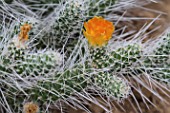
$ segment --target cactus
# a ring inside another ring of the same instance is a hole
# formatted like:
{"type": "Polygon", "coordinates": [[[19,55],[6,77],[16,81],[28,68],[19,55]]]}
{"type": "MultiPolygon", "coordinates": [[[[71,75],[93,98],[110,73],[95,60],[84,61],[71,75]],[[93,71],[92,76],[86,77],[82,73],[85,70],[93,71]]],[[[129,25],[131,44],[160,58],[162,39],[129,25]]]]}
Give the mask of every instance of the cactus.
{"type": "Polygon", "coordinates": [[[52,48],[63,49],[63,45],[65,45],[65,48],[64,48],[66,52],[71,53],[71,52],[74,48],[78,41],[78,36],[80,35],[80,31],[82,24],[83,21],[82,12],[80,9],[80,7],[78,3],[77,5],[75,1],[72,1],[64,3],[65,7],[60,13],[58,16],[59,17],[52,17],[55,18],[54,21],[47,31],[46,30],[42,37],[33,43],[38,43],[36,47],[36,48],[40,48],[40,49],[48,47],[48,48],[52,48]]]}
{"type": "Polygon", "coordinates": [[[106,15],[110,12],[112,12],[108,10],[113,8],[111,7],[118,1],[116,0],[104,0],[106,1],[100,0],[91,0],[89,3],[89,8],[88,6],[89,10],[88,8],[87,13],[89,16],[97,15],[96,16],[100,15],[101,17],[101,15],[105,16],[106,15]]]}
{"type": "MultiPolygon", "coordinates": [[[[108,15],[112,12],[113,6],[118,0],[66,0],[34,1],[22,0],[25,2],[24,7],[29,4],[27,12],[35,11],[35,14],[39,14],[37,18],[38,22],[34,24],[27,23],[21,24],[12,24],[17,22],[15,21],[10,23],[12,27],[5,33],[4,27],[0,26],[1,31],[0,32],[0,85],[1,85],[0,92],[0,112],[3,107],[4,112],[15,113],[24,111],[25,113],[29,109],[34,109],[30,106],[36,107],[35,112],[47,112],[49,106],[54,105],[61,100],[76,105],[73,103],[83,104],[75,97],[79,96],[92,102],[97,103],[96,100],[93,101],[91,93],[114,99],[118,101],[127,98],[130,93],[131,95],[131,86],[133,85],[125,80],[127,78],[140,77],[136,75],[145,72],[152,77],[158,79],[162,79],[167,82],[169,82],[169,38],[166,38],[164,43],[153,52],[153,56],[147,56],[143,55],[143,50],[140,48],[138,40],[135,44],[124,44],[128,46],[123,46],[110,50],[107,45],[115,30],[114,24],[106,19],[113,19],[108,15]],[[51,2],[57,5],[51,9],[52,13],[45,14],[44,6],[51,2]],[[83,33],[89,43],[87,44],[83,38],[83,33]],[[34,2],[38,2],[35,6],[31,6],[34,2]],[[72,101],[68,100],[71,99],[76,95],[72,101]],[[139,71],[141,73],[134,74],[139,71]],[[37,31],[42,30],[41,33],[37,31]],[[84,22],[89,19],[90,21],[84,22]]],[[[13,13],[19,17],[22,11],[13,13]]],[[[16,11],[21,10],[22,4],[16,11]]],[[[16,1],[14,6],[20,4],[16,1]]],[[[133,89],[138,89],[134,85],[133,89]]],[[[30,16],[26,15],[24,18],[30,16]]],[[[13,5],[9,5],[10,8],[13,5]]]]}
{"type": "Polygon", "coordinates": [[[127,47],[121,48],[120,48],[109,53],[107,52],[105,47],[101,48],[94,48],[90,49],[90,50],[92,61],[95,67],[100,68],[108,68],[106,67],[113,69],[115,71],[120,71],[122,69],[128,68],[130,66],[140,58],[140,51],[141,51],[138,45],[134,44],[136,45],[128,45],[127,47]]]}
{"type": "MultiPolygon", "coordinates": [[[[32,84],[32,86],[27,87],[23,87],[24,92],[26,92],[26,94],[21,91],[20,89],[9,87],[9,85],[7,89],[4,89],[4,94],[7,100],[7,101],[11,108],[12,109],[16,112],[21,112],[23,104],[28,101],[33,101],[39,104],[41,107],[40,109],[43,110],[47,108],[42,106],[44,106],[55,103],[58,99],[63,99],[67,98],[71,95],[77,92],[79,92],[87,86],[88,80],[85,75],[82,71],[76,68],[72,70],[67,70],[62,73],[57,73],[51,77],[42,77],[38,79],[36,79],[36,77],[31,80],[34,84],[32,84]]],[[[19,84],[27,84],[22,82],[19,84]]],[[[22,78],[25,79],[26,81],[26,78],[22,78]]]]}
{"type": "Polygon", "coordinates": [[[170,80],[170,60],[169,62],[170,56],[170,38],[168,33],[165,37],[165,39],[163,36],[163,41],[160,43],[159,44],[160,46],[156,48],[152,54],[153,55],[148,55],[145,61],[144,62],[147,70],[150,71],[151,75],[156,79],[160,81],[161,81],[165,82],[169,84],[170,80]]]}
{"type": "MultiPolygon", "coordinates": [[[[55,7],[51,17],[44,18],[42,24],[41,28],[37,28],[37,29],[41,29],[48,26],[48,27],[44,32],[43,34],[36,36],[39,38],[35,40],[34,39],[34,44],[36,44],[36,48],[38,49],[51,48],[59,49],[63,49],[63,45],[65,45],[64,47],[64,51],[69,54],[66,56],[69,56],[77,43],[80,41],[79,39],[81,35],[82,23],[93,16],[99,15],[102,16],[111,11],[109,11],[116,2],[116,0],[106,0],[108,1],[92,0],[93,1],[88,0],[82,1],[84,0],[78,0],[62,1],[58,0],[60,1],[55,1],[58,5],[59,6],[55,7]],[[51,19],[51,22],[49,22],[49,19],[51,19]],[[59,10],[60,11],[55,11],[55,10],[59,10]]],[[[46,1],[38,1],[32,2],[34,3],[41,4],[41,3],[45,5],[39,5],[40,7],[43,6],[48,5],[49,2],[53,2],[54,1],[48,1],[44,0],[46,1]]],[[[26,3],[32,4],[33,3],[30,1],[24,0],[25,4],[26,3]]],[[[37,31],[32,31],[32,34],[37,35],[37,31]]],[[[38,8],[34,9],[36,8],[32,9],[35,10],[38,8]]]]}
{"type": "Polygon", "coordinates": [[[7,102],[5,106],[10,106],[11,112],[21,112],[23,104],[28,101],[32,101],[37,103],[41,107],[40,110],[44,111],[46,105],[51,104],[60,99],[64,99],[68,98],[75,93],[79,93],[88,86],[95,83],[99,88],[104,88],[103,95],[111,95],[117,99],[125,98],[129,93],[130,88],[126,86],[124,81],[117,77],[115,77],[109,74],[102,73],[91,76],[89,76],[93,71],[90,66],[86,65],[84,70],[83,66],[78,66],[71,69],[59,72],[56,71],[61,64],[61,55],[53,51],[48,51],[41,53],[33,53],[29,52],[26,48],[20,48],[16,46],[16,42],[11,41],[7,47],[7,52],[2,56],[0,72],[1,74],[0,79],[5,82],[1,82],[1,88],[4,98],[7,102]],[[10,81],[8,83],[4,81],[10,81]],[[15,79],[15,81],[12,80],[15,79]],[[102,86],[101,84],[102,81],[102,86]]]}
{"type": "MultiPolygon", "coordinates": [[[[47,77],[44,74],[44,78],[41,74],[38,79],[36,78],[38,77],[29,75],[29,78],[26,77],[26,78],[22,76],[23,81],[22,82],[19,78],[18,83],[23,87],[20,89],[16,86],[11,87],[7,84],[2,84],[3,93],[5,96],[7,101],[11,108],[12,109],[16,112],[18,112],[22,110],[22,105],[27,101],[33,101],[38,103],[41,107],[41,111],[42,110],[46,109],[45,108],[41,106],[44,106],[47,104],[51,104],[58,100],[59,99],[63,99],[67,98],[75,93],[81,92],[84,89],[90,84],[94,84],[99,87],[103,89],[102,94],[112,96],[117,99],[125,98],[129,93],[130,89],[122,79],[104,72],[105,73],[101,73],[89,76],[89,72],[90,73],[94,72],[88,68],[88,70],[84,70],[80,67],[75,67],[75,68],[68,70],[63,71],[65,72],[57,72],[53,77],[52,75],[47,77]],[[25,81],[32,82],[34,83],[30,86],[24,85],[24,87],[20,84],[27,84],[29,83],[24,83],[25,81]]],[[[2,78],[7,80],[8,78],[9,77],[5,78],[2,78]]]]}
{"type": "Polygon", "coordinates": [[[48,51],[41,53],[35,53],[37,54],[31,53],[27,53],[26,50],[25,50],[21,48],[17,48],[14,44],[15,43],[10,43],[8,47],[8,52],[3,55],[2,58],[2,64],[6,67],[10,66],[12,68],[8,68],[8,70],[12,70],[13,69],[15,70],[17,74],[19,74],[23,76],[26,76],[27,74],[36,76],[43,75],[49,73],[59,66],[61,65],[62,59],[62,55],[59,54],[59,53],[52,51],[48,51]],[[14,64],[16,65],[13,65],[14,64]]]}
{"type": "Polygon", "coordinates": [[[125,81],[121,78],[115,75],[113,75],[109,72],[99,72],[98,74],[94,75],[93,74],[93,78],[92,80],[95,85],[97,85],[97,88],[98,86],[100,91],[101,89],[100,94],[102,94],[108,97],[113,97],[117,100],[121,100],[122,99],[127,98],[127,97],[131,92],[131,88],[127,85],[126,81],[125,81]]]}
{"type": "MultiPolygon", "coordinates": [[[[37,45],[37,48],[43,48],[47,47],[52,48],[56,48],[63,49],[63,45],[65,45],[64,48],[66,52],[71,53],[75,46],[78,42],[81,35],[82,23],[86,20],[90,18],[91,18],[91,16],[99,14],[102,16],[103,16],[102,13],[100,14],[100,11],[107,10],[108,5],[110,8],[115,4],[115,0],[109,0],[105,1],[93,0],[92,1],[86,0],[84,2],[82,1],[71,0],[64,3],[64,7],[65,6],[61,12],[59,14],[57,18],[55,17],[53,17],[53,22],[49,29],[44,35],[40,40],[37,45]],[[94,3],[99,3],[95,5],[95,7],[91,5],[94,5],[94,3]],[[88,8],[88,10],[84,10],[84,8],[88,8]],[[95,14],[91,15],[93,14],[91,13],[97,13],[95,14]]],[[[37,42],[38,41],[34,42],[37,43],[37,42]]]]}

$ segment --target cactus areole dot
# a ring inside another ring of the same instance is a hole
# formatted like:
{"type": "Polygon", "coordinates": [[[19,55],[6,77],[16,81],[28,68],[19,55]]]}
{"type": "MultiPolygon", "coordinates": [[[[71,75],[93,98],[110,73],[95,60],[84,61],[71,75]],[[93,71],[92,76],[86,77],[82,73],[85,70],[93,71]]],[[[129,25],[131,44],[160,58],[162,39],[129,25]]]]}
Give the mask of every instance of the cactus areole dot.
{"type": "Polygon", "coordinates": [[[85,29],[83,31],[84,35],[87,39],[90,45],[94,47],[98,46],[100,47],[106,45],[111,38],[113,33],[115,29],[115,28],[112,22],[109,21],[102,18],[103,17],[98,17],[96,16],[86,22],[84,23],[84,27],[85,29]]]}

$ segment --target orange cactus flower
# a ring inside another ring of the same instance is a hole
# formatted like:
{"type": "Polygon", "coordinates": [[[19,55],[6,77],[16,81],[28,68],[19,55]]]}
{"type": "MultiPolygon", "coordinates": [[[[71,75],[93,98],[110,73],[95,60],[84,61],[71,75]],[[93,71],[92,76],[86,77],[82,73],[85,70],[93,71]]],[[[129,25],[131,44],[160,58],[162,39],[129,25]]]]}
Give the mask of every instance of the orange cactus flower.
{"type": "Polygon", "coordinates": [[[106,20],[101,17],[99,17],[95,16],[95,17],[89,20],[87,21],[89,22],[85,22],[84,25],[85,30],[83,30],[83,32],[84,34],[91,46],[98,46],[100,47],[104,45],[110,40],[115,29],[115,28],[112,22],[106,20]]]}
{"type": "Polygon", "coordinates": [[[26,41],[27,41],[29,36],[28,37],[28,33],[31,29],[31,25],[26,23],[24,25],[20,27],[19,40],[26,41]]]}

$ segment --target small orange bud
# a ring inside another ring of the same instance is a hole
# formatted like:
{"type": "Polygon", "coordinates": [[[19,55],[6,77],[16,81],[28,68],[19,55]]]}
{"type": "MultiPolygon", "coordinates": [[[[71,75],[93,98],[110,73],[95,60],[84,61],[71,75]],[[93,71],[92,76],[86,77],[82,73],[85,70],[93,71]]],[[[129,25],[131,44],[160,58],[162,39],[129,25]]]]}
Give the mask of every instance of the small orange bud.
{"type": "Polygon", "coordinates": [[[32,102],[28,102],[30,103],[26,103],[24,106],[24,113],[36,113],[40,110],[39,109],[38,105],[32,102]]]}
{"type": "Polygon", "coordinates": [[[31,29],[31,25],[26,23],[24,25],[20,27],[19,40],[26,41],[27,41],[29,36],[28,37],[28,33],[31,29]]]}

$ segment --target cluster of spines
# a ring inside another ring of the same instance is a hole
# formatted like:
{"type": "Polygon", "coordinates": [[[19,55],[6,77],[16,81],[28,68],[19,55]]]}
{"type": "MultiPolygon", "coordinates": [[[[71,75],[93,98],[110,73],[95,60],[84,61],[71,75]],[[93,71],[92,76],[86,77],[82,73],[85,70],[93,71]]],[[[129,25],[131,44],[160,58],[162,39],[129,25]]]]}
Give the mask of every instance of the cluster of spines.
{"type": "Polygon", "coordinates": [[[169,61],[170,57],[170,37],[168,33],[163,39],[162,43],[159,43],[160,46],[156,48],[152,54],[153,55],[147,55],[147,56],[144,61],[144,63],[146,67],[147,71],[149,71],[151,73],[152,77],[153,77],[158,80],[161,81],[168,83],[170,82],[170,59],[169,61]]]}
{"type": "Polygon", "coordinates": [[[107,52],[105,47],[99,48],[91,48],[90,51],[92,60],[92,64],[93,63],[95,67],[100,68],[110,68],[116,71],[120,71],[122,68],[126,68],[130,66],[140,58],[140,53],[141,51],[139,46],[135,44],[136,45],[128,45],[127,47],[123,47],[113,51],[109,53],[107,52]]]}
{"type": "MultiPolygon", "coordinates": [[[[114,96],[116,98],[124,98],[127,93],[129,93],[129,88],[126,86],[124,81],[120,78],[115,76],[115,77],[108,73],[103,73],[97,74],[93,76],[89,76],[89,73],[93,73],[93,72],[88,65],[87,69],[89,70],[84,70],[82,66],[78,67],[68,70],[63,71],[65,72],[56,72],[54,68],[55,67],[57,66],[54,54],[50,54],[46,53],[42,54],[34,54],[24,53],[24,49],[20,49],[16,48],[13,44],[9,48],[8,55],[13,57],[13,60],[19,61],[21,61],[17,63],[13,61],[13,62],[7,62],[8,64],[11,63],[16,63],[15,70],[19,76],[23,78],[21,79],[19,79],[15,78],[19,84],[28,84],[23,82],[25,82],[26,81],[35,83],[28,86],[23,87],[20,89],[19,87],[15,86],[11,87],[7,84],[3,85],[3,91],[7,101],[8,101],[9,105],[14,108],[14,112],[18,111],[17,112],[22,110],[22,105],[23,105],[25,101],[31,101],[38,102],[41,106],[45,103],[51,102],[52,103],[58,100],[59,99],[63,99],[67,98],[75,93],[80,92],[95,81],[95,84],[99,87],[103,89],[104,89],[103,94],[106,95],[114,96]],[[51,75],[47,76],[48,74],[42,71],[42,68],[44,68],[47,67],[47,71],[52,70],[51,75]],[[41,66],[37,67],[38,64],[41,64],[41,66]],[[32,70],[40,70],[37,72],[32,70]],[[48,65],[48,62],[50,62],[50,65],[48,65]],[[37,76],[39,76],[39,79],[37,79],[37,76]],[[9,87],[6,90],[5,87],[9,87]],[[28,72],[27,70],[28,67],[28,72]],[[33,73],[32,75],[30,74],[33,73]],[[23,75],[28,75],[26,76],[23,75]]],[[[3,79],[8,79],[8,77],[6,78],[0,78],[3,79]]],[[[8,59],[8,61],[11,61],[11,59],[8,59]]],[[[3,76],[7,76],[9,75],[5,75],[3,76]]],[[[6,67],[8,67],[7,64],[6,67]]]]}
{"type": "Polygon", "coordinates": [[[95,83],[100,90],[101,90],[100,93],[108,97],[114,97],[114,99],[119,100],[126,98],[130,93],[131,91],[130,87],[126,84],[128,83],[120,77],[116,76],[118,75],[113,75],[112,73],[108,72],[99,72],[98,74],[94,75],[93,74],[93,79],[94,85],[95,83]]]}
{"type": "Polygon", "coordinates": [[[62,4],[64,8],[60,13],[57,18],[53,17],[55,18],[53,24],[49,29],[41,38],[37,45],[37,48],[47,48],[45,47],[52,48],[63,49],[63,45],[65,45],[64,47],[65,51],[69,54],[71,53],[71,50],[73,50],[75,46],[78,42],[79,37],[81,34],[82,22],[94,16],[98,15],[103,16],[107,13],[107,15],[110,11],[109,8],[113,8],[112,7],[115,3],[118,0],[108,0],[104,1],[98,0],[90,0],[92,1],[87,0],[83,1],[84,0],[77,1],[79,0],[72,0],[70,1],[66,1],[62,4]]]}
{"type": "MultiPolygon", "coordinates": [[[[35,100],[40,99],[44,102],[48,100],[50,101],[54,99],[55,101],[59,98],[61,98],[55,95],[51,95],[51,93],[46,91],[50,91],[54,90],[49,88],[53,87],[51,88],[57,88],[55,83],[50,81],[50,79],[54,82],[56,77],[59,80],[57,77],[61,77],[61,79],[62,80],[57,82],[69,84],[68,86],[72,89],[67,89],[67,87],[61,87],[62,90],[59,90],[59,94],[60,92],[62,96],[68,95],[67,97],[71,94],[73,94],[69,92],[76,91],[80,91],[87,86],[87,82],[81,82],[87,80],[86,75],[82,74],[78,72],[73,72],[67,71],[61,74],[56,74],[53,78],[45,79],[46,81],[45,82],[41,81],[38,81],[36,85],[40,87],[34,87],[34,89],[28,90],[33,93],[32,94],[28,96],[34,95],[35,100]],[[41,87],[46,89],[48,90],[41,90],[41,92],[42,96],[40,96],[38,92],[41,87]],[[74,83],[78,83],[76,88],[71,88],[76,84],[74,83]],[[68,92],[64,92],[67,90],[68,92]],[[75,78],[76,80],[72,79],[75,78]]],[[[117,70],[121,70],[121,68],[123,68],[127,67],[137,60],[136,59],[140,56],[138,56],[139,51],[138,48],[139,47],[131,49],[131,46],[125,48],[121,48],[108,54],[104,55],[103,54],[107,53],[103,50],[99,49],[100,53],[95,53],[96,51],[93,53],[98,54],[93,56],[93,62],[97,68],[110,67],[111,67],[117,70]]],[[[91,77],[91,78],[95,80],[95,83],[108,92],[107,95],[113,95],[116,97],[125,97],[122,95],[127,94],[127,93],[125,89],[127,88],[124,82],[121,78],[117,77],[114,76],[109,73],[100,73],[99,76],[91,77]]],[[[29,54],[29,55],[25,57],[25,54],[21,61],[24,66],[31,68],[28,70],[33,70],[33,68],[39,69],[41,70],[37,73],[33,73],[35,75],[39,74],[39,72],[42,72],[41,67],[48,67],[48,64],[42,60],[40,60],[49,57],[47,58],[50,62],[54,62],[48,54],[46,55],[40,56],[33,54],[29,54]],[[37,67],[36,61],[40,62],[41,65],[37,67]],[[34,64],[29,66],[25,66],[30,64],[31,61],[34,64]],[[24,65],[24,60],[26,61],[24,65]],[[28,64],[26,63],[29,62],[28,64]]],[[[57,31],[59,30],[59,35],[55,36],[60,37],[66,38],[63,36],[71,33],[74,31],[66,32],[73,29],[71,29],[67,28],[68,24],[65,24],[66,22],[71,23],[70,21],[71,21],[76,18],[77,15],[70,20],[69,19],[67,20],[63,22],[62,21],[64,19],[67,17],[69,18],[70,14],[69,13],[65,13],[61,18],[61,23],[57,24],[54,28],[51,28],[57,31]],[[60,32],[59,27],[63,28],[60,32]],[[59,26],[59,24],[61,24],[64,26],[59,26]]],[[[90,14],[91,13],[99,14],[100,11],[104,9],[109,5],[114,4],[115,0],[107,0],[107,2],[105,1],[101,1],[104,2],[100,5],[94,8],[90,9],[91,10],[90,14]]],[[[22,70],[19,65],[15,70],[18,70],[19,75],[20,74],[27,69],[22,66],[22,70]]],[[[61,45],[63,45],[63,44],[66,40],[64,39],[61,45]]],[[[56,42],[52,41],[51,40],[52,43],[57,44],[56,42]]],[[[71,41],[72,46],[76,45],[74,44],[71,41]]],[[[49,37],[53,35],[54,34],[49,34],[49,37]]],[[[76,10],[72,10],[74,11],[70,13],[72,14],[76,10]]],[[[22,56],[21,54],[18,55],[14,57],[16,57],[21,55],[22,56]]],[[[55,66],[51,65],[50,68],[55,66]]],[[[57,20],[57,22],[60,22],[60,20],[57,20]]],[[[96,1],[95,2],[99,2],[99,0],[96,1]]],[[[53,60],[53,56],[52,54],[52,58],[53,60]]],[[[22,53],[22,50],[21,52],[18,53],[22,53]]],[[[59,88],[61,85],[60,83],[59,88]]],[[[72,6],[71,9],[73,8],[72,6]]],[[[79,18],[78,19],[80,22],[79,18]]],[[[46,69],[49,70],[51,69],[46,69]]]]}
{"type": "Polygon", "coordinates": [[[16,88],[17,89],[9,87],[6,91],[4,88],[5,95],[10,105],[12,105],[15,110],[21,110],[23,104],[27,101],[31,101],[38,102],[40,106],[42,106],[46,103],[47,105],[48,103],[52,104],[58,100],[59,99],[63,99],[67,98],[75,93],[79,93],[80,92],[88,86],[88,85],[93,84],[97,85],[97,86],[103,90],[101,90],[103,95],[112,96],[116,98],[114,99],[120,99],[124,98],[129,94],[130,88],[129,88],[124,80],[116,76],[114,76],[106,72],[102,72],[98,74],[88,76],[90,74],[80,68],[74,68],[70,70],[66,70],[64,71],[65,72],[57,73],[52,77],[43,78],[38,80],[34,80],[37,81],[34,85],[28,88],[23,89],[29,95],[24,94],[23,92],[16,88]]]}
{"type": "Polygon", "coordinates": [[[115,50],[110,52],[108,52],[106,47],[90,47],[90,51],[92,67],[99,69],[101,69],[105,68],[110,70],[106,72],[101,72],[98,74],[94,75],[94,78],[91,80],[94,80],[94,83],[102,89],[105,95],[109,96],[113,96],[117,99],[126,98],[130,93],[130,88],[127,83],[128,82],[125,82],[123,78],[117,76],[112,74],[116,72],[116,73],[121,72],[122,69],[127,69],[127,71],[129,71],[128,69],[130,68],[134,68],[133,65],[133,64],[137,62],[137,60],[141,57],[141,53],[140,46],[136,44],[132,44],[115,50]]]}
{"type": "Polygon", "coordinates": [[[110,11],[109,9],[113,7],[113,6],[117,0],[103,0],[105,1],[99,0],[91,0],[89,3],[89,10],[87,12],[89,16],[98,15],[103,15],[103,16],[107,15],[110,11]]]}
{"type": "Polygon", "coordinates": [[[63,7],[65,7],[62,12],[61,10],[60,13],[58,17],[52,17],[55,18],[55,19],[52,26],[50,26],[50,30],[43,34],[43,37],[41,38],[42,42],[38,42],[37,47],[38,48],[43,48],[47,47],[57,49],[63,49],[63,45],[65,45],[65,51],[70,53],[74,48],[78,41],[78,36],[79,36],[81,32],[80,32],[82,25],[83,20],[82,13],[83,13],[80,9],[80,4],[76,4],[76,2],[74,1],[70,1],[68,2],[63,2],[65,3],[63,7]]]}
{"type": "Polygon", "coordinates": [[[25,49],[14,47],[16,46],[12,43],[10,43],[8,47],[8,52],[3,55],[5,56],[2,56],[2,65],[6,66],[7,67],[9,66],[8,70],[12,69],[13,68],[16,72],[18,74],[23,76],[26,75],[30,75],[31,72],[33,77],[34,76],[44,75],[53,70],[59,66],[61,65],[62,55],[58,54],[60,53],[47,51],[46,52],[33,54],[31,53],[27,53],[25,49]]]}
{"type": "MultiPolygon", "coordinates": [[[[15,87],[11,87],[5,84],[3,88],[2,86],[3,92],[8,103],[15,112],[22,111],[22,107],[25,101],[32,101],[37,102],[42,106],[45,104],[53,104],[59,99],[65,99],[72,95],[73,94],[82,90],[87,87],[88,82],[89,82],[86,76],[83,71],[76,68],[75,69],[69,70],[67,70],[61,73],[56,72],[52,77],[39,77],[39,79],[33,78],[27,81],[31,81],[35,84],[30,85],[32,86],[26,87],[22,86],[23,91],[15,87]],[[7,89],[4,88],[6,87],[7,89]]],[[[18,83],[24,84],[28,84],[21,81],[19,82],[18,80],[18,83]]],[[[28,79],[26,78],[22,78],[26,80],[28,79]]]]}

